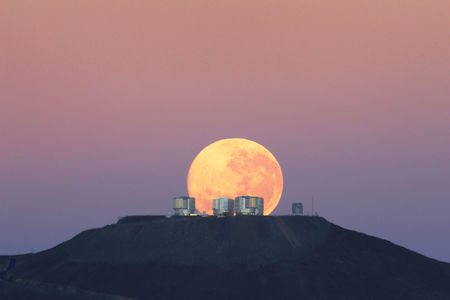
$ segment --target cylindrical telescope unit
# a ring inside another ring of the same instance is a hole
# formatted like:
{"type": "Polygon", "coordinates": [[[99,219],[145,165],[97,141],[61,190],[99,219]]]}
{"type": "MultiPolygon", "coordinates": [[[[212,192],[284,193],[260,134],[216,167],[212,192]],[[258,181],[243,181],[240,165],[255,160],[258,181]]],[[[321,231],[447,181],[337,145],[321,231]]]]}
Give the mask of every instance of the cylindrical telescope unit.
{"type": "Polygon", "coordinates": [[[213,212],[215,216],[219,216],[234,215],[234,200],[229,198],[223,197],[219,197],[221,198],[215,198],[213,201],[213,212]]]}
{"type": "Polygon", "coordinates": [[[235,207],[236,215],[263,215],[264,209],[264,199],[260,197],[248,196],[238,196],[240,197],[236,197],[235,203],[235,207]]]}
{"type": "Polygon", "coordinates": [[[302,215],[303,215],[303,204],[301,203],[292,203],[292,215],[297,215],[295,216],[302,215]]]}
{"type": "Polygon", "coordinates": [[[174,198],[173,199],[173,203],[174,215],[177,216],[188,216],[195,213],[195,198],[189,197],[176,197],[174,198]]]}

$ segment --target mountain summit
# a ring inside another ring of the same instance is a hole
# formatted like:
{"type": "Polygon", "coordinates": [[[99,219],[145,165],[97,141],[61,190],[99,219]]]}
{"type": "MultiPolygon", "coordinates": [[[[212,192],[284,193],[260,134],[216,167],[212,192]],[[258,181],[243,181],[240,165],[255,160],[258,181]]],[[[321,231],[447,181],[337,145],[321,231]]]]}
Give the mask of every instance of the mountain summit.
{"type": "Polygon", "coordinates": [[[121,219],[115,224],[82,232],[74,238],[51,249],[35,254],[22,255],[11,258],[0,257],[0,270],[7,268],[0,280],[0,299],[231,299],[450,299],[450,264],[436,261],[384,240],[339,227],[320,217],[300,216],[230,217],[222,218],[143,216],[130,216],[121,219]]]}

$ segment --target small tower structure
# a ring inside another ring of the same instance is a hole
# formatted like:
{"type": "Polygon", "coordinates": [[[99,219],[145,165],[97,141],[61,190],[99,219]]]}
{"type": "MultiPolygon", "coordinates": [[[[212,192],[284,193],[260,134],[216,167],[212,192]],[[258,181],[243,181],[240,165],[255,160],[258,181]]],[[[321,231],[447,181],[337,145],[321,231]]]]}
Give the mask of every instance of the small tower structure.
{"type": "Polygon", "coordinates": [[[300,216],[303,215],[303,204],[299,202],[297,203],[292,203],[292,215],[296,216],[300,216]]]}

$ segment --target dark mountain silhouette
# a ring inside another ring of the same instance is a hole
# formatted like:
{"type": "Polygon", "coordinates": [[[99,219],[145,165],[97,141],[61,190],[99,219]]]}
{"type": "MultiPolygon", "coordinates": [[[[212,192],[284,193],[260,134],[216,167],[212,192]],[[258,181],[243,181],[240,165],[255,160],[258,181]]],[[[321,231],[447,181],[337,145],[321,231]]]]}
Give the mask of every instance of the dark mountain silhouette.
{"type": "MultiPolygon", "coordinates": [[[[6,272],[0,282],[0,299],[125,299],[129,298],[146,299],[450,299],[450,264],[436,261],[384,240],[339,227],[320,217],[290,216],[208,218],[196,217],[131,216],[121,219],[118,223],[101,228],[84,231],[72,239],[53,248],[36,254],[15,256],[15,265],[6,272]]],[[[8,265],[9,258],[0,256],[0,265],[8,265]]]]}

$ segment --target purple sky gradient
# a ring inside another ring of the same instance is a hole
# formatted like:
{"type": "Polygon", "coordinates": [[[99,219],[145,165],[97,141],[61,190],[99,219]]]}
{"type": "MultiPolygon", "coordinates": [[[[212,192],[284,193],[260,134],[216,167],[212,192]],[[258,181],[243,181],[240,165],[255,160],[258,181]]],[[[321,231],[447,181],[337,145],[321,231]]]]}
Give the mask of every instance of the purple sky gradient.
{"type": "Polygon", "coordinates": [[[289,214],[292,201],[303,201],[309,213],[311,194],[317,195],[316,208],[321,215],[341,226],[381,237],[434,258],[450,262],[450,38],[450,5],[448,1],[336,1],[176,1],[20,1],[5,0],[0,6],[0,255],[43,250],[70,238],[82,230],[115,222],[118,216],[133,214],[165,214],[170,211],[172,197],[187,194],[186,177],[191,162],[202,148],[219,139],[234,137],[248,138],[262,144],[276,156],[284,172],[285,192],[274,214],[289,214]]]}

